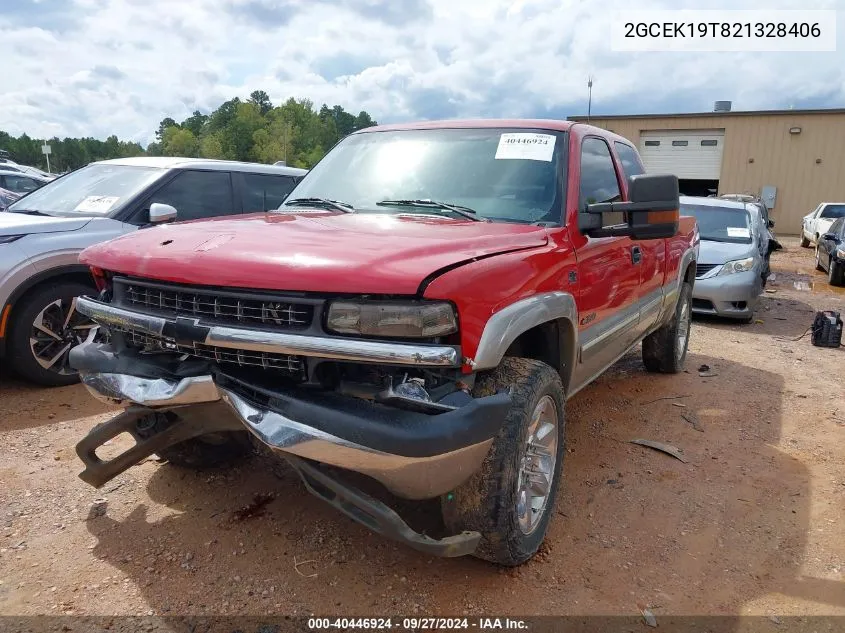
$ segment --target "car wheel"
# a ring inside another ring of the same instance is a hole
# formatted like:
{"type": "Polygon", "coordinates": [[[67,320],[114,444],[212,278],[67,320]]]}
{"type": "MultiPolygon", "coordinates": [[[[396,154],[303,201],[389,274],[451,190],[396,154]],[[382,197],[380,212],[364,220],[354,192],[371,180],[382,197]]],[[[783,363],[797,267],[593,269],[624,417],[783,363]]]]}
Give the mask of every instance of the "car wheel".
{"type": "Polygon", "coordinates": [[[23,297],[14,310],[8,343],[11,369],[27,380],[46,386],[63,386],[78,382],[78,373],[68,365],[68,354],[71,348],[85,341],[96,329],[96,324],[76,310],[76,297],[94,292],[94,287],[76,282],[41,286],[23,297]]]}
{"type": "Polygon", "coordinates": [[[672,373],[677,373],[682,370],[687,352],[691,325],[692,286],[688,283],[682,283],[674,316],[670,322],[648,336],[642,341],[642,356],[645,367],[649,372],[672,373]]]}
{"type": "Polygon", "coordinates": [[[523,358],[506,357],[496,370],[481,377],[474,390],[475,395],[491,395],[502,389],[510,389],[512,403],[506,419],[481,468],[455,490],[441,497],[441,509],[446,527],[454,533],[465,531],[477,531],[483,536],[474,556],[505,566],[515,566],[526,562],[537,552],[545,537],[553,511],[562,471],[565,431],[564,408],[564,389],[557,371],[545,363],[523,358]]]}
{"type": "Polygon", "coordinates": [[[842,286],[845,282],[843,278],[845,275],[845,270],[841,264],[831,261],[829,264],[829,269],[828,274],[829,284],[835,286],[842,286]]]}
{"type": "Polygon", "coordinates": [[[815,266],[816,270],[820,271],[824,271],[824,268],[822,266],[820,259],[820,255],[819,246],[817,245],[815,249],[815,266]]]}
{"type": "Polygon", "coordinates": [[[806,238],[803,228],[802,228],[800,232],[800,245],[802,248],[806,248],[810,245],[810,241],[806,238]]]}

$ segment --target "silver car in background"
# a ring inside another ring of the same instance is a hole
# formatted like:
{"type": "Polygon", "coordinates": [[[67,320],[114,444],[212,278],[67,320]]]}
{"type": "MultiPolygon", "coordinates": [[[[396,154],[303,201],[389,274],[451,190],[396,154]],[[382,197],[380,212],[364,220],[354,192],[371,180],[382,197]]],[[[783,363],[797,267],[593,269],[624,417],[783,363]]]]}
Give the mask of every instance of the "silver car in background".
{"type": "Polygon", "coordinates": [[[768,271],[769,240],[759,209],[749,203],[712,198],[680,196],[681,214],[695,216],[700,234],[700,252],[693,291],[693,312],[751,322],[758,299],[763,290],[768,271]]]}
{"type": "Polygon", "coordinates": [[[50,386],[72,384],[78,376],[67,364],[69,349],[87,338],[94,325],[75,310],[76,297],[96,290],[89,270],[78,263],[78,254],[86,247],[162,221],[199,219],[277,209],[307,170],[250,163],[183,158],[141,157],[96,162],[56,179],[20,198],[0,214],[0,357],[2,364],[31,381],[50,386]]]}

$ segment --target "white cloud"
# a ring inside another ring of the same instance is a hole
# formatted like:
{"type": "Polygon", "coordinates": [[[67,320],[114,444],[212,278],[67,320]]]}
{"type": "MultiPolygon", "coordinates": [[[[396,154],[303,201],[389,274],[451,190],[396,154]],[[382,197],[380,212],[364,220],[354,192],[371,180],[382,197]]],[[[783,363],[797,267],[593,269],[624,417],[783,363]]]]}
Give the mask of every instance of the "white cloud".
{"type": "MultiPolygon", "coordinates": [[[[185,118],[195,109],[209,111],[227,99],[263,88],[275,102],[294,96],[343,106],[350,111],[368,110],[378,121],[464,116],[565,116],[585,112],[587,75],[594,74],[594,113],[708,110],[715,99],[732,99],[736,109],[842,105],[845,100],[845,53],[772,54],[768,53],[614,53],[608,40],[611,8],[630,8],[627,0],[228,0],[21,0],[5,5],[0,18],[0,57],[4,62],[0,131],[35,136],[117,136],[148,142],[162,117],[185,118]]],[[[708,8],[836,8],[837,0],[727,2],[707,2],[708,8]]],[[[702,3],[652,0],[638,3],[644,8],[698,8],[702,3]]],[[[845,12],[840,12],[838,28],[845,33],[845,12]]]]}

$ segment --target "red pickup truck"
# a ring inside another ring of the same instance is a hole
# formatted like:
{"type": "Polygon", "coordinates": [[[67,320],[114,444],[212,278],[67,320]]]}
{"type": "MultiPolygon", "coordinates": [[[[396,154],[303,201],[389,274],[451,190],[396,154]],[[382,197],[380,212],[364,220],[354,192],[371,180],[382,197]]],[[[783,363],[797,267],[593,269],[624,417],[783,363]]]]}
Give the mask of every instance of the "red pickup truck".
{"type": "Polygon", "coordinates": [[[431,122],[370,128],[344,138],[315,166],[276,212],[163,225],[90,247],[79,258],[94,274],[100,295],[77,299],[77,309],[101,325],[99,337],[73,349],[70,361],[94,396],[126,406],[124,413],[92,430],[77,446],[85,481],[98,487],[154,452],[178,466],[215,466],[262,447],[286,458],[313,492],[355,520],[384,535],[438,556],[474,555],[504,565],[519,565],[537,552],[547,530],[561,482],[566,401],[639,343],[648,371],[678,373],[686,356],[698,245],[696,222],[679,216],[677,178],[645,174],[636,149],[623,137],[580,123],[540,120],[431,122]],[[438,538],[414,529],[394,510],[396,498],[440,501],[442,524],[438,538]],[[110,461],[98,459],[95,449],[122,432],[132,433],[138,444],[110,461]]]}

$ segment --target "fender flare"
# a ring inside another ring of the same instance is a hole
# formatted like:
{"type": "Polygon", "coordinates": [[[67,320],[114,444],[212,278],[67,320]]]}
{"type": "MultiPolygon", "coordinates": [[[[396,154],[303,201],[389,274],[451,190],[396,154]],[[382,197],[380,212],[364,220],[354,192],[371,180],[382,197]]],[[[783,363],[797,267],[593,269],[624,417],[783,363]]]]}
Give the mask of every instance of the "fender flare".
{"type": "Polygon", "coordinates": [[[499,365],[508,349],[518,337],[533,328],[546,323],[564,320],[569,324],[569,332],[560,332],[561,374],[566,391],[576,362],[577,354],[578,311],[575,299],[570,293],[555,291],[531,296],[509,305],[492,315],[485,325],[471,366],[476,371],[493,369],[499,365]]]}

